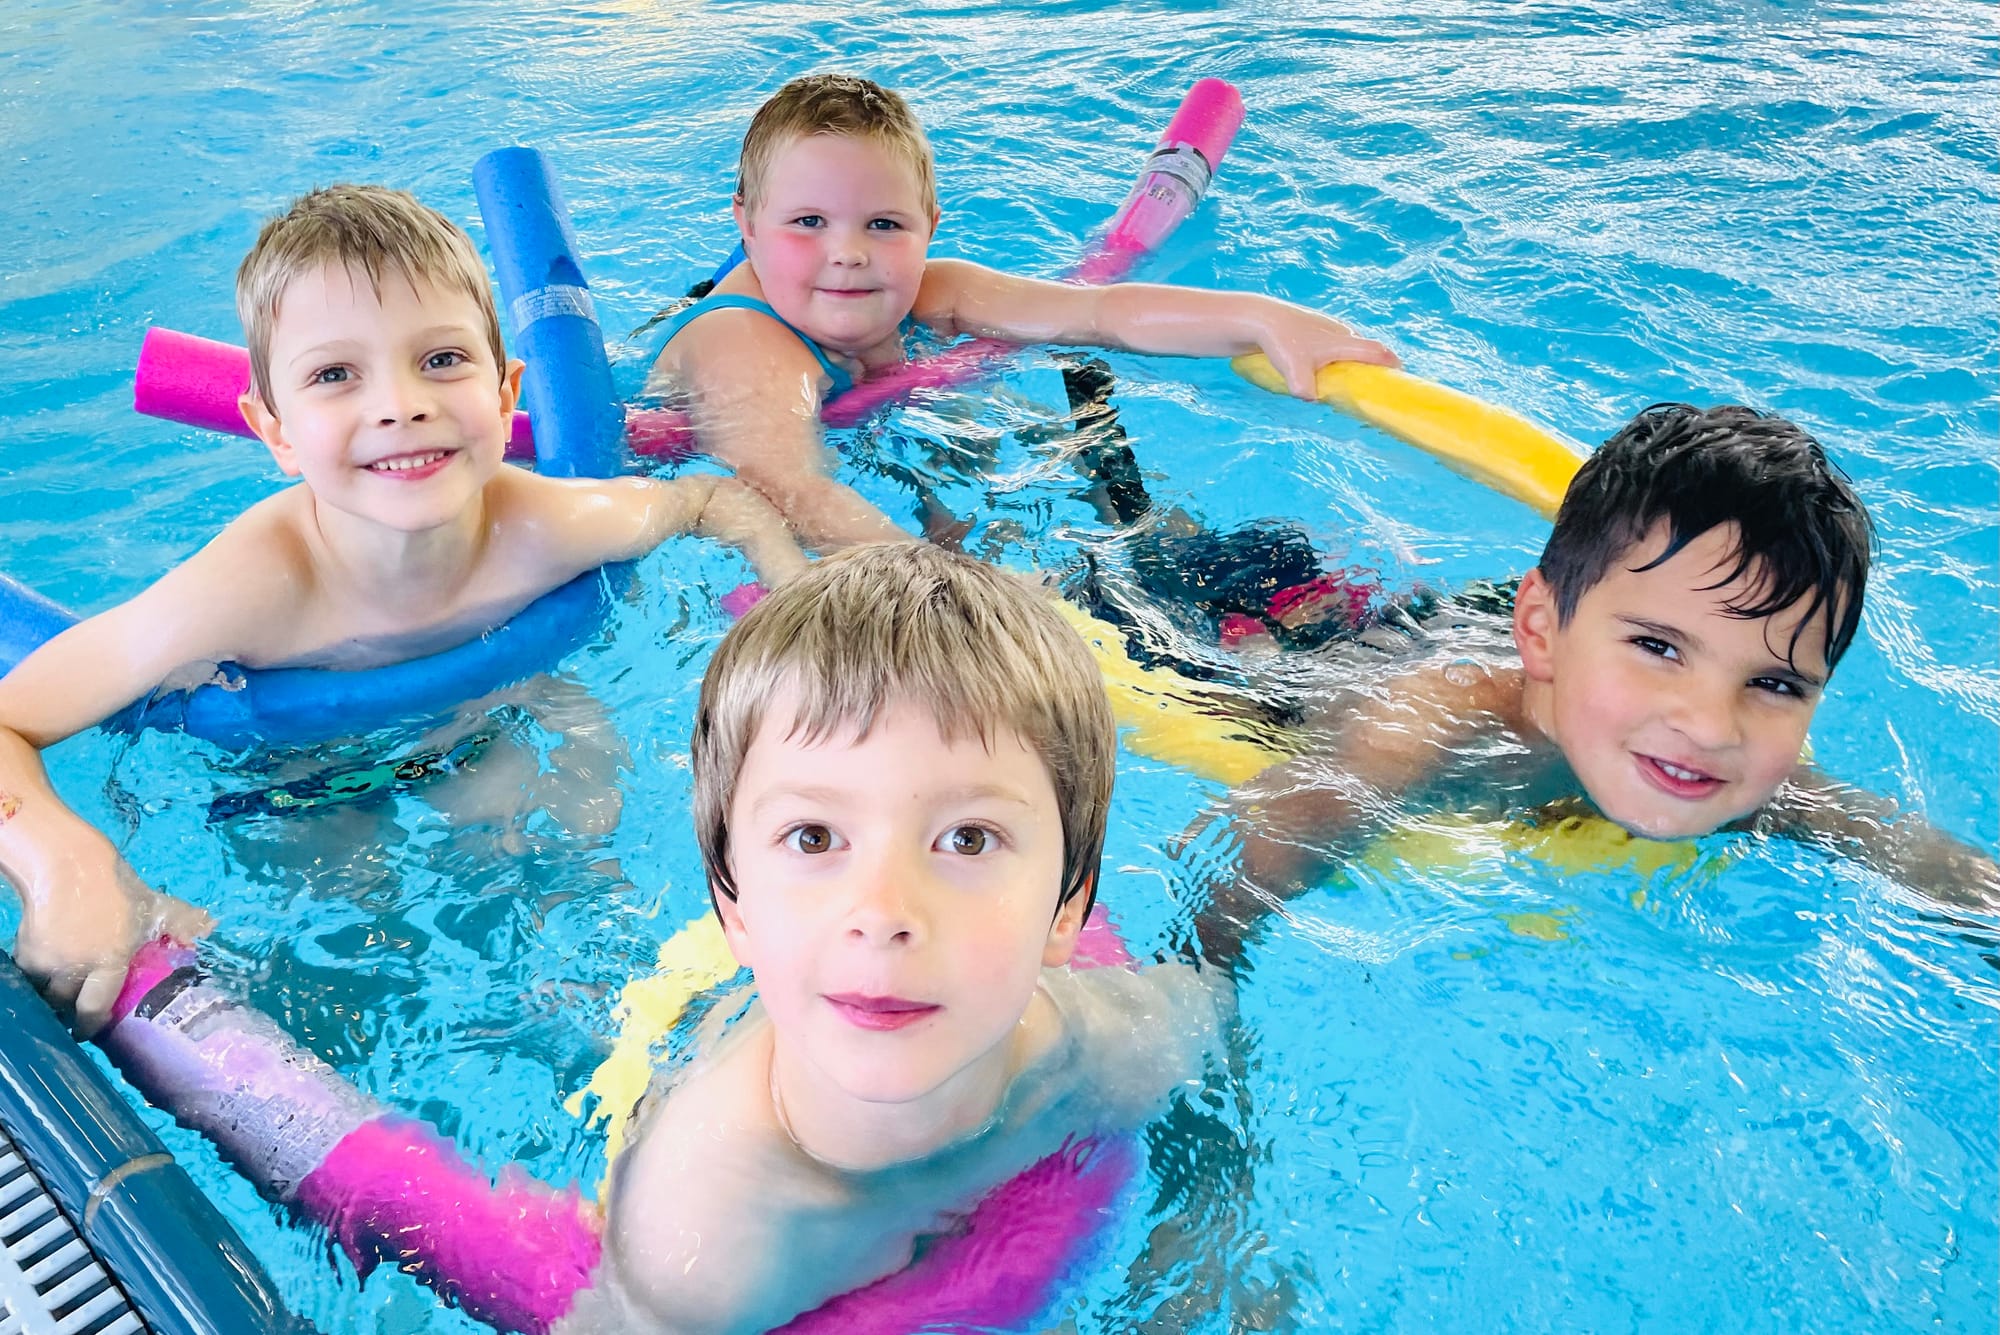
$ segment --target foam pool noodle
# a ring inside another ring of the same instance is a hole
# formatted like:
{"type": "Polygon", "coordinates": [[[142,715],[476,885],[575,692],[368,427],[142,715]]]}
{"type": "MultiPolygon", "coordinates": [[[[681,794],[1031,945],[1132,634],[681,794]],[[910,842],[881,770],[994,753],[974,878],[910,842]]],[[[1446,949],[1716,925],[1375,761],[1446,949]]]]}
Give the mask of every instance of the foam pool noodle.
{"type": "Polygon", "coordinates": [[[1107,1213],[1138,1167],[1133,1138],[1074,1140],[986,1195],[949,1238],[900,1272],[833,1299],[779,1327],[772,1335],[904,1335],[912,1331],[967,1331],[1019,1327],[1042,1311],[1060,1276],[1050,1273],[1050,1257],[1065,1258],[1069,1270],[1088,1261],[1090,1241],[1100,1236],[1107,1213]]]}
{"type": "Polygon", "coordinates": [[[388,1112],[264,1017],[201,979],[189,947],[163,941],[145,946],[135,958],[102,1044],[125,1075],[149,1100],[210,1140],[259,1190],[327,1228],[363,1277],[384,1259],[412,1274],[480,1321],[518,1335],[544,1335],[588,1282],[601,1254],[594,1213],[573,1189],[556,1191],[510,1168],[496,1185],[430,1128],[388,1112]]]}

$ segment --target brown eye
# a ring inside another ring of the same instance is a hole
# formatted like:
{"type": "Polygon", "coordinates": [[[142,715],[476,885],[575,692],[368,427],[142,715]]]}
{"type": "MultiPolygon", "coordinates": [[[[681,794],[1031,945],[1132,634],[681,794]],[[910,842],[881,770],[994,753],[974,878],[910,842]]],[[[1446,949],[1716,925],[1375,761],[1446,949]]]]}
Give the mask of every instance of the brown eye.
{"type": "Polygon", "coordinates": [[[830,850],[833,846],[834,841],[832,833],[827,827],[820,825],[805,825],[793,830],[788,840],[795,850],[807,854],[819,854],[830,850]]]}
{"type": "Polygon", "coordinates": [[[954,852],[968,856],[975,856],[985,851],[991,840],[991,834],[982,827],[968,825],[955,828],[950,834],[950,844],[954,852]]]}

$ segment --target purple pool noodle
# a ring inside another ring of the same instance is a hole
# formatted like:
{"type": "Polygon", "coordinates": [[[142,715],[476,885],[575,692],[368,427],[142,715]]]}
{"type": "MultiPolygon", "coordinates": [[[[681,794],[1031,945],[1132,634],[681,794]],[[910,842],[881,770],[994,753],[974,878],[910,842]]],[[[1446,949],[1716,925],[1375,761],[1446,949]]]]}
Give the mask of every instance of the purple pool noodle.
{"type": "Polygon", "coordinates": [[[363,1276],[384,1260],[418,1277],[471,1316],[504,1332],[543,1335],[571,1306],[599,1263],[600,1244],[593,1213],[573,1190],[557,1192],[510,1167],[495,1185],[427,1125],[389,1116],[365,1124],[344,1138],[298,1188],[300,1209],[326,1226],[363,1276]]]}
{"type": "Polygon", "coordinates": [[[211,1141],[259,1189],[279,1200],[290,1201],[297,1186],[344,1136],[382,1113],[382,1106],[347,1083],[329,1065],[297,1045],[274,1022],[199,979],[187,947],[148,945],[114,1010],[115,1022],[99,1040],[114,1063],[150,1101],[211,1141]]]}

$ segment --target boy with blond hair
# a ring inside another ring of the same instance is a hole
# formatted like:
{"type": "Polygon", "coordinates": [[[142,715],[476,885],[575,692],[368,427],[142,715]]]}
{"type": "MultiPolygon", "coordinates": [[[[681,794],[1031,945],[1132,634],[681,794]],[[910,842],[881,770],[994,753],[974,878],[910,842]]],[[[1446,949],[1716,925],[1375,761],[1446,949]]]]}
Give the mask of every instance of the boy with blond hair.
{"type": "MultiPolygon", "coordinates": [[[[1002,1183],[1074,1139],[1140,1127],[1201,1078],[1226,1000],[1189,964],[1068,971],[1097,883],[1115,762],[1116,736],[1099,673],[1087,649],[1040,590],[1010,574],[924,544],[877,544],[835,554],[756,607],[722,642],[703,681],[693,741],[694,820],[716,910],[733,955],[753,972],[757,1002],[682,1068],[661,1072],[611,1181],[603,1262],[568,1331],[759,1332],[905,1267],[921,1243],[1002,1183]]],[[[736,1009],[725,1001],[709,1011],[718,1024],[736,1009]]]]}
{"type": "Polygon", "coordinates": [[[0,869],[21,893],[23,912],[15,958],[57,1006],[73,1006],[82,1032],[102,1024],[135,948],[163,928],[183,937],[204,927],[205,914],[147,888],[104,837],[64,806],[51,787],[37,751],[100,720],[192,667],[374,666],[435,652],[493,628],[545,592],[598,565],[635,558],[674,534],[695,533],[739,547],[768,583],[784,582],[805,560],[771,507],[730,478],[556,480],[502,464],[524,364],[507,359],[486,274],[466,233],[406,193],[373,186],[337,186],[308,193],[264,227],[238,272],[238,304],[250,347],[253,380],[241,410],[293,486],[249,508],[200,551],[136,596],[57,635],[0,681],[0,869]]]}
{"type": "Polygon", "coordinates": [[[790,81],[755,113],[743,143],[733,210],[744,259],[717,278],[711,292],[672,319],[655,370],[661,381],[689,396],[701,445],[771,500],[809,546],[908,537],[887,516],[829,475],[818,419],[821,398],[903,361],[905,325],[913,321],[948,339],[967,334],[1026,343],[1089,344],[1165,355],[1228,356],[1263,350],[1296,396],[1312,398],[1319,367],[1341,359],[1397,365],[1394,354],[1324,315],[1269,297],[1133,283],[1091,288],[1008,275],[968,261],[926,258],[940,218],[932,156],[922,128],[902,97],[862,77],[819,73],[790,81]]]}

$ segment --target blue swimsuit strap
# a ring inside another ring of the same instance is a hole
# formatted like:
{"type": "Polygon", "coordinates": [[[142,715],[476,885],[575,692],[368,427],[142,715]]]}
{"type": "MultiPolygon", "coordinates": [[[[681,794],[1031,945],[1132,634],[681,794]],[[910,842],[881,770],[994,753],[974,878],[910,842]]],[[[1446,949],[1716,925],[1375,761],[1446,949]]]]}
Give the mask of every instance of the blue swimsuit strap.
{"type": "Polygon", "coordinates": [[[831,396],[843,395],[854,386],[852,376],[843,368],[834,363],[812,339],[787,322],[766,301],[738,294],[715,294],[703,298],[671,317],[660,345],[664,348],[690,321],[713,311],[725,309],[744,309],[762,314],[777,322],[799,339],[831,380],[831,396]]]}

